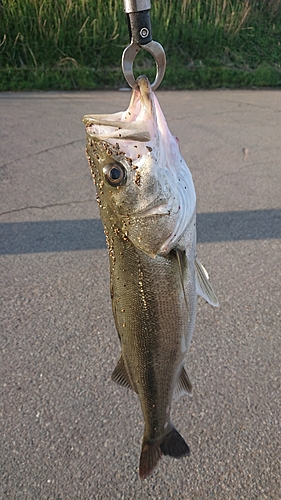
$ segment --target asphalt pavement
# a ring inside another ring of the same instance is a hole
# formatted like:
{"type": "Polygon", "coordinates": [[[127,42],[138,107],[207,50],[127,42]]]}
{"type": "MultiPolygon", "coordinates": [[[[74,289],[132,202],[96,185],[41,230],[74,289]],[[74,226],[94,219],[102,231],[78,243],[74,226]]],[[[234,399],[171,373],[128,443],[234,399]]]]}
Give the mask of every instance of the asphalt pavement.
{"type": "Polygon", "coordinates": [[[92,92],[0,93],[0,174],[1,348],[0,381],[1,387],[0,498],[12,500],[168,499],[201,500],[281,500],[280,465],[280,325],[281,151],[280,90],[166,91],[159,90],[157,94],[171,130],[179,138],[182,152],[192,172],[197,194],[198,228],[198,254],[209,273],[211,282],[220,301],[220,307],[216,310],[199,298],[196,329],[186,363],[194,393],[193,398],[182,398],[173,405],[173,422],[191,447],[191,456],[180,460],[163,457],[152,477],[144,481],[138,478],[138,465],[143,429],[143,420],[136,395],[110,381],[120,351],[110,305],[108,257],[93,186],[85,155],[85,131],[81,119],[84,114],[113,112],[126,109],[129,101],[129,92],[92,92]]]}

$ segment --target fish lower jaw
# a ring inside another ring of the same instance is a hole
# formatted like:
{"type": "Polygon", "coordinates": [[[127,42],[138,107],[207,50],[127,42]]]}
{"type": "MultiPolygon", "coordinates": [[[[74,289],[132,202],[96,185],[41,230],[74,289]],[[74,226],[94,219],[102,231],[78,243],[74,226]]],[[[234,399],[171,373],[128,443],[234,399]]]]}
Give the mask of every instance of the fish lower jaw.
{"type": "Polygon", "coordinates": [[[164,215],[171,215],[171,211],[167,205],[168,204],[165,204],[161,205],[157,205],[147,209],[145,209],[135,214],[136,215],[143,218],[143,217],[147,217],[155,215],[155,216],[164,215]]]}

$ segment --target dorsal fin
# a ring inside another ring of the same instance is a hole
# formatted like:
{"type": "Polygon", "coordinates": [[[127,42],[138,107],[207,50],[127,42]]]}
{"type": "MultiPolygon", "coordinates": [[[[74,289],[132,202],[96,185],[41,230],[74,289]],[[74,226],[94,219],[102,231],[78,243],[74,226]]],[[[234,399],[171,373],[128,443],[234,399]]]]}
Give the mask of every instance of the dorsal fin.
{"type": "Polygon", "coordinates": [[[173,399],[176,400],[185,395],[192,396],[192,385],[190,381],[184,366],[183,366],[181,371],[177,385],[174,391],[173,399]]]}
{"type": "Polygon", "coordinates": [[[122,354],[121,355],[115,368],[111,376],[112,380],[118,384],[124,387],[131,389],[136,392],[134,388],[133,388],[129,377],[125,366],[122,354]]]}
{"type": "Polygon", "coordinates": [[[196,256],[195,263],[196,286],[196,293],[204,298],[208,303],[218,308],[219,303],[217,298],[209,282],[208,274],[206,270],[197,257],[196,256]]]}

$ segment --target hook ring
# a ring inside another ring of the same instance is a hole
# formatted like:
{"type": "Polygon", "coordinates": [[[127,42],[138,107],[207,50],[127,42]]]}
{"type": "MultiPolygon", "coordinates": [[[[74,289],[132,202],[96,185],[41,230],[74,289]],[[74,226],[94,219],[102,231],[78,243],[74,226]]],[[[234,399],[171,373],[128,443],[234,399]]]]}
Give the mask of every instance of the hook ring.
{"type": "Polygon", "coordinates": [[[136,82],[133,71],[133,65],[135,58],[141,49],[147,50],[153,57],[155,61],[156,65],[156,76],[154,81],[151,85],[151,89],[154,91],[156,90],[162,81],[165,73],[166,65],[166,58],[164,50],[161,44],[152,40],[152,41],[144,45],[140,45],[133,42],[125,48],[122,57],[122,68],[124,76],[126,80],[130,87],[135,88],[136,82]]]}

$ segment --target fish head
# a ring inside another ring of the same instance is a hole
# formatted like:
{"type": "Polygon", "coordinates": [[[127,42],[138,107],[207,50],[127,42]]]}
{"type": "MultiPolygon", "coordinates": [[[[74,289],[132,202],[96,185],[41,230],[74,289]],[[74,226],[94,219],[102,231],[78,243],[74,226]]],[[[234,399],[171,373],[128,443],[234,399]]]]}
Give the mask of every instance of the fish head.
{"type": "Polygon", "coordinates": [[[126,111],[107,115],[85,115],[82,121],[86,124],[87,142],[86,152],[97,191],[97,197],[103,222],[107,230],[115,228],[136,246],[150,255],[166,254],[182,240],[187,227],[194,213],[196,200],[194,186],[190,172],[180,153],[178,141],[170,132],[160,106],[147,78],[141,75],[137,80],[133,90],[129,106],[126,111]]]}

